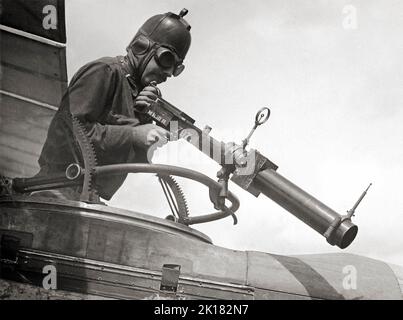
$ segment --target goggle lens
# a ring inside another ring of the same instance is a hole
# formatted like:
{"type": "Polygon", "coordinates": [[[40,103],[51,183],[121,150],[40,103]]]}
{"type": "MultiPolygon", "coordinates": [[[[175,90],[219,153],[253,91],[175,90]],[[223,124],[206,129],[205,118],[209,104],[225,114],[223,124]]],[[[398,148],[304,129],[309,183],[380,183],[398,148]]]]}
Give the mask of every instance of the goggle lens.
{"type": "Polygon", "coordinates": [[[175,70],[174,68],[173,76],[176,77],[180,75],[183,71],[185,67],[183,64],[179,64],[181,65],[176,66],[175,70]]]}
{"type": "Polygon", "coordinates": [[[163,50],[158,51],[156,55],[156,59],[158,63],[162,68],[169,69],[173,68],[174,69],[173,74],[175,77],[182,73],[184,69],[184,65],[180,63],[178,65],[177,63],[177,59],[172,51],[171,51],[167,49],[163,49],[163,50]]]}
{"type": "Polygon", "coordinates": [[[176,62],[175,56],[174,55],[171,51],[167,50],[163,50],[165,51],[162,51],[158,54],[157,55],[158,61],[161,66],[165,68],[170,68],[175,66],[176,62]]]}

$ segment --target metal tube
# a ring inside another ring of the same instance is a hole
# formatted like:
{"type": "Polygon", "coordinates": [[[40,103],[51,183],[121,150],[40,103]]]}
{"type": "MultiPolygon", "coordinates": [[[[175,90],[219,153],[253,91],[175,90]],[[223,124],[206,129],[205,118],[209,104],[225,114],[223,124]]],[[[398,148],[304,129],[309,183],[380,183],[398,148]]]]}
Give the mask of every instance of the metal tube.
{"type": "MultiPolygon", "coordinates": [[[[272,169],[267,169],[259,172],[254,181],[254,187],[281,206],[322,235],[326,232],[329,227],[336,219],[340,219],[341,216],[336,212],[282,176],[272,169]]],[[[358,231],[358,227],[351,222],[352,221],[348,219],[341,222],[337,227],[332,237],[335,244],[342,249],[346,248],[354,239],[358,231]]]]}

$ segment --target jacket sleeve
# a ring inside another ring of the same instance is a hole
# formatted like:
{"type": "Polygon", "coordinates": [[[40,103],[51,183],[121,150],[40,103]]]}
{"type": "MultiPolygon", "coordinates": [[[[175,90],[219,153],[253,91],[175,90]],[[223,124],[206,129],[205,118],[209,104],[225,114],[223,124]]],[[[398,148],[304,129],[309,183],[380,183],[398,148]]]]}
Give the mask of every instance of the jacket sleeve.
{"type": "Polygon", "coordinates": [[[110,110],[117,83],[119,75],[110,68],[106,63],[98,62],[93,62],[81,68],[73,78],[67,92],[64,96],[62,101],[62,105],[67,105],[72,115],[78,118],[85,127],[89,138],[94,146],[101,163],[110,163],[127,162],[134,153],[133,147],[132,126],[128,125],[113,125],[103,123],[102,119],[105,119],[110,110]]]}

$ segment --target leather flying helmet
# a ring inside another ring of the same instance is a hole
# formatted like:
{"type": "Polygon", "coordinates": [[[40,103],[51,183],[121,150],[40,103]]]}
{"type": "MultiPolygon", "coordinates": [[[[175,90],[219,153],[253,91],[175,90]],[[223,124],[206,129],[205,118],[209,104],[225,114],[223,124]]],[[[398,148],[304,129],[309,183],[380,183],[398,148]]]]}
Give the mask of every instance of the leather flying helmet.
{"type": "MultiPolygon", "coordinates": [[[[146,21],[140,28],[127,48],[128,53],[130,51],[138,58],[140,75],[144,70],[145,66],[148,62],[156,53],[161,53],[157,50],[162,47],[171,50],[177,56],[175,60],[175,68],[177,75],[182,71],[184,67],[182,63],[189,49],[191,42],[191,36],[190,31],[191,27],[183,17],[188,13],[188,9],[182,9],[179,15],[170,12],[153,16],[146,21]]],[[[163,55],[161,61],[163,64],[165,60],[169,60],[163,55]]]]}

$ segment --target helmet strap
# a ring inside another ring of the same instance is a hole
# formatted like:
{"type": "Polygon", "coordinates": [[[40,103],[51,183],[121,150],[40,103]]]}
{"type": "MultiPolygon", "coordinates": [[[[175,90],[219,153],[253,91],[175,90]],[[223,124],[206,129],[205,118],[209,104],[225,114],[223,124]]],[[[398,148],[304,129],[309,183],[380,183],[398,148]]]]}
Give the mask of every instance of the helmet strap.
{"type": "MultiPolygon", "coordinates": [[[[150,44],[147,49],[147,50],[140,53],[133,52],[133,48],[128,46],[127,51],[127,55],[129,62],[134,70],[135,70],[135,72],[132,76],[139,85],[140,87],[144,87],[141,83],[141,78],[146,67],[149,62],[154,56],[159,46],[155,43],[151,41],[150,40],[150,44]]],[[[134,51],[136,51],[135,48],[134,51]]]]}
{"type": "Polygon", "coordinates": [[[154,56],[158,47],[156,44],[153,44],[150,49],[142,59],[140,59],[140,64],[138,69],[140,80],[142,76],[145,69],[150,61],[154,56]]]}

